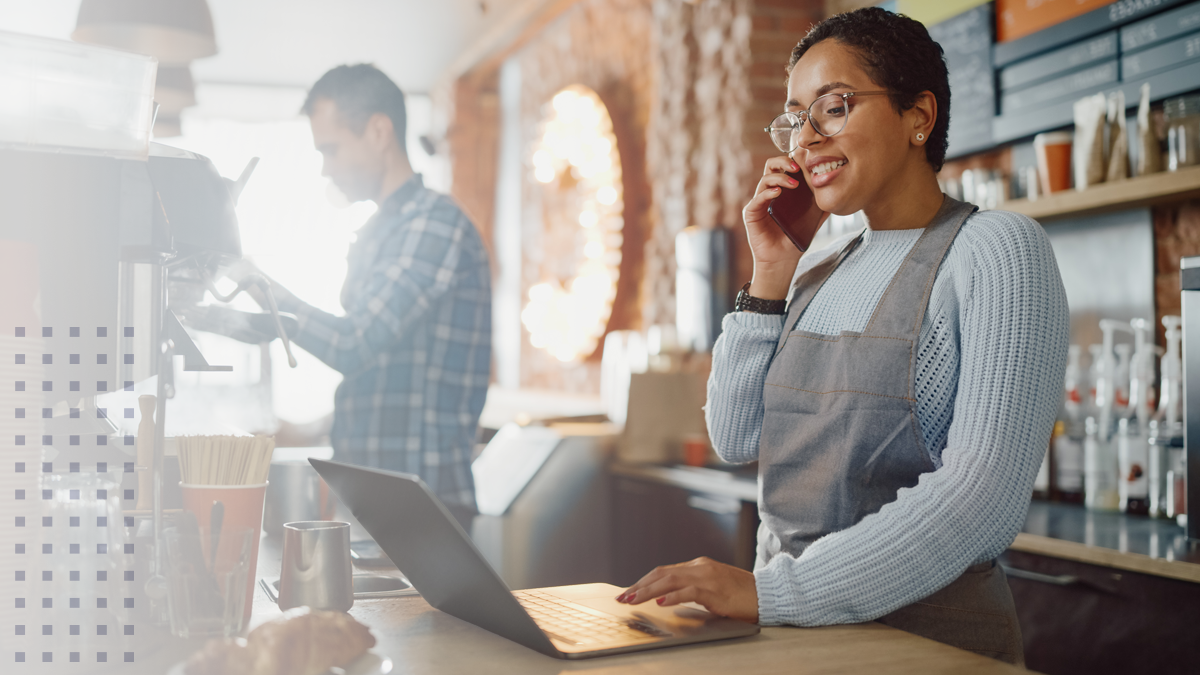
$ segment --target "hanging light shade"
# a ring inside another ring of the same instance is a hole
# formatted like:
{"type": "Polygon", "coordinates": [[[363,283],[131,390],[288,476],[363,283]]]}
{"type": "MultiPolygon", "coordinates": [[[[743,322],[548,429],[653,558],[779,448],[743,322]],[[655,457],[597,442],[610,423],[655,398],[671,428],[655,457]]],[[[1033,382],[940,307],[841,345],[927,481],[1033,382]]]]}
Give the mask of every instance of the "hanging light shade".
{"type": "Polygon", "coordinates": [[[158,138],[176,137],[181,135],[181,112],[196,103],[194,83],[189,66],[167,66],[158,68],[154,98],[159,107],[153,128],[153,137],[158,138]]]}
{"type": "Polygon", "coordinates": [[[168,66],[158,67],[154,99],[160,106],[160,117],[165,112],[177,114],[184,109],[196,104],[194,81],[189,66],[168,66]]]}
{"type": "Polygon", "coordinates": [[[211,56],[217,53],[212,18],[206,0],[82,0],[79,11],[77,26],[71,37],[76,41],[100,45],[153,56],[159,59],[161,65],[184,65],[195,59],[211,56]]]}
{"type": "Polygon", "coordinates": [[[163,114],[161,111],[156,119],[152,130],[153,134],[153,138],[157,139],[178,137],[182,135],[181,121],[178,115],[163,114]]]}

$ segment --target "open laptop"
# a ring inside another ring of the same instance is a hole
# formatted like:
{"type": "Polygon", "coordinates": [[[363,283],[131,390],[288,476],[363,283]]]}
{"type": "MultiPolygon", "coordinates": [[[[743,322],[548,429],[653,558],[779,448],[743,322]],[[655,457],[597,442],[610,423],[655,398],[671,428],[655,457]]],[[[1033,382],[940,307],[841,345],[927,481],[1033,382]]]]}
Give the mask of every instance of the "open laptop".
{"type": "Polygon", "coordinates": [[[431,606],[534,650],[556,658],[579,659],[758,634],[759,625],[717,616],[694,606],[661,607],[652,601],[635,607],[615,602],[622,589],[609,584],[598,583],[515,591],[510,590],[444,506],[417,476],[310,458],[309,462],[431,606]]]}

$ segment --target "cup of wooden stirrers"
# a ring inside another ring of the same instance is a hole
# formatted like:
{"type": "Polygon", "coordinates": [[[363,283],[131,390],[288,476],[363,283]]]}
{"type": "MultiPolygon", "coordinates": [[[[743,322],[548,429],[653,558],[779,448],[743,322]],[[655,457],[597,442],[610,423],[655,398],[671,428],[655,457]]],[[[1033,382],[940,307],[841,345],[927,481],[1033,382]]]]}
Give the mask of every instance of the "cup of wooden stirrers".
{"type": "Polygon", "coordinates": [[[254,593],[259,538],[261,531],[268,473],[275,442],[272,436],[182,436],[176,438],[181,477],[183,509],[194,514],[199,531],[205,560],[214,560],[214,570],[231,569],[238,564],[241,551],[239,544],[247,531],[251,532],[252,548],[246,581],[245,622],[249,621],[254,593]],[[216,543],[217,551],[211,551],[212,542],[216,543]]]}
{"type": "Polygon", "coordinates": [[[182,436],[176,438],[182,485],[193,485],[248,486],[266,484],[275,441],[273,436],[182,436]]]}

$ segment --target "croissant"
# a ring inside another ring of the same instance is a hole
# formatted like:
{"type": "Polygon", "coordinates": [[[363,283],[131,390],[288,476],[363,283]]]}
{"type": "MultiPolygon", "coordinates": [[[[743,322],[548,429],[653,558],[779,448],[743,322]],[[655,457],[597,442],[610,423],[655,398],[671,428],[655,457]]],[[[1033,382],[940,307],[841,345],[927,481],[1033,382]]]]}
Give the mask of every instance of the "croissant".
{"type": "Polygon", "coordinates": [[[256,654],[248,648],[247,640],[243,638],[210,639],[205,646],[188,660],[184,670],[186,675],[256,675],[256,654]]]}
{"type": "Polygon", "coordinates": [[[239,638],[213,639],[188,661],[185,670],[186,675],[321,675],[332,668],[348,665],[377,643],[367,627],[348,615],[340,612],[313,610],[307,607],[299,607],[286,612],[280,617],[261,625],[252,631],[246,639],[239,638]]]}
{"type": "Polygon", "coordinates": [[[249,649],[256,651],[258,656],[255,675],[320,675],[333,667],[342,667],[352,662],[377,643],[368,628],[347,614],[341,612],[313,610],[307,607],[299,607],[287,611],[280,617],[257,627],[248,636],[249,649]]]}

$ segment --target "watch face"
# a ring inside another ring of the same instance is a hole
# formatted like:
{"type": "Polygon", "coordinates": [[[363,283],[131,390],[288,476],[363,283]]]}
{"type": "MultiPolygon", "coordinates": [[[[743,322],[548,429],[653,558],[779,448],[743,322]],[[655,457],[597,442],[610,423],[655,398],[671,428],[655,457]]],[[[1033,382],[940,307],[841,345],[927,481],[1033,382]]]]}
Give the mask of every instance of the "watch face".
{"type": "Polygon", "coordinates": [[[786,306],[786,301],[782,300],[766,300],[752,296],[748,292],[744,287],[738,294],[735,300],[735,311],[748,311],[756,313],[771,314],[783,314],[786,306]]]}
{"type": "Polygon", "coordinates": [[[735,302],[735,309],[738,311],[745,311],[749,306],[751,298],[745,289],[738,292],[735,302]]]}

